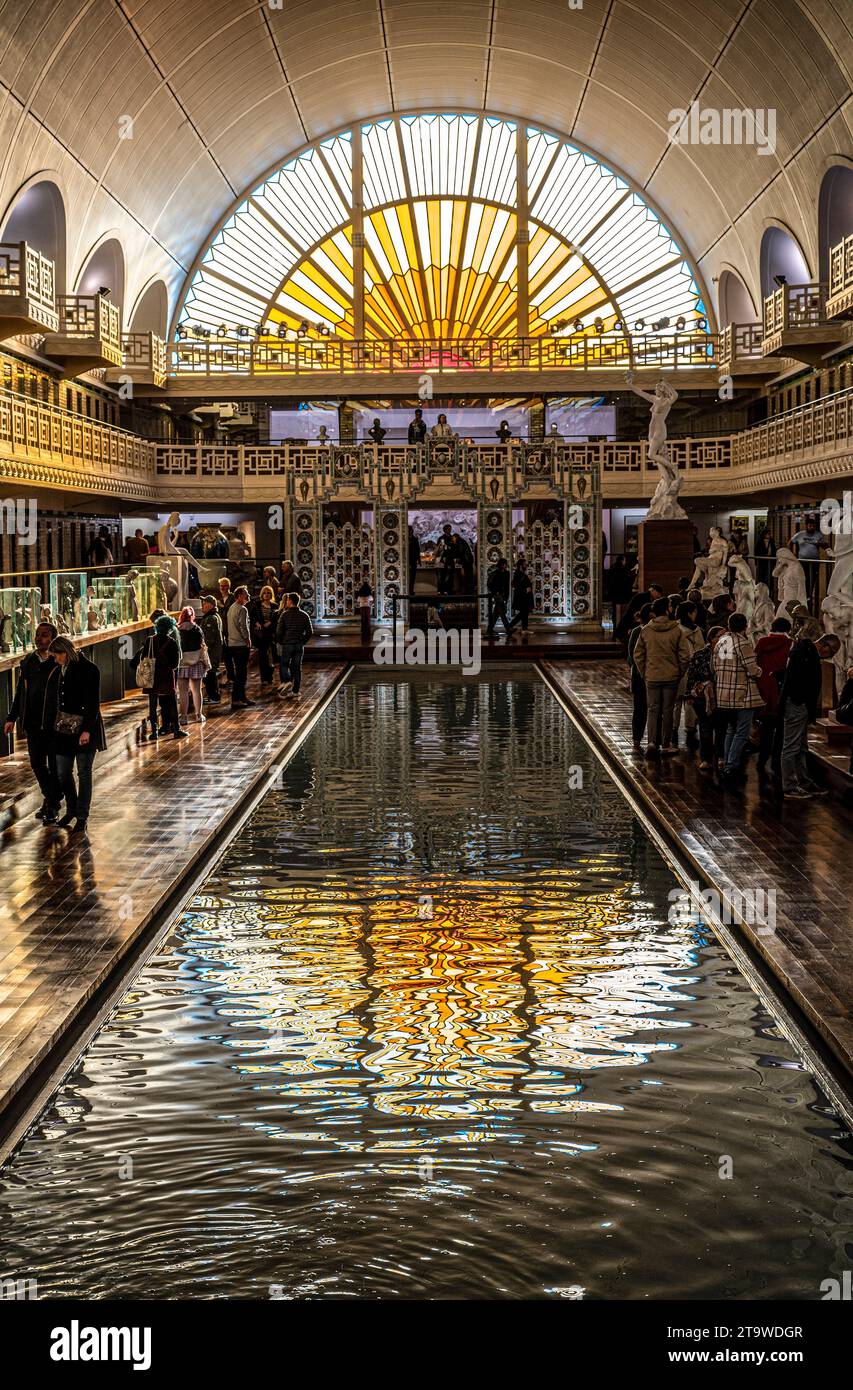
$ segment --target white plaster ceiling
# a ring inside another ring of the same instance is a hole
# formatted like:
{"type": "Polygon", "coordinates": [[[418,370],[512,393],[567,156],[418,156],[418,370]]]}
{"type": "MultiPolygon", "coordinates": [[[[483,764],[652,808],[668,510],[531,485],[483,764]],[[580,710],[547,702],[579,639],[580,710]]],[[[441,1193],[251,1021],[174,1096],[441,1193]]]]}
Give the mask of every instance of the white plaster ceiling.
{"type": "Polygon", "coordinates": [[[127,312],[153,275],[165,277],[172,301],[209,233],[243,192],[296,149],[354,121],[396,110],[485,110],[529,119],[577,140],[638,184],[662,213],[709,283],[724,265],[737,268],[758,297],[758,243],[769,220],[785,223],[799,239],[813,274],[816,269],[817,189],[829,161],[853,154],[853,0],[585,0],[578,10],[567,0],[282,0],[159,0],[0,0],[0,217],[27,179],[52,169],[65,195],[68,218],[68,283],[73,286],[90,250],[108,230],[121,236],[128,267],[127,312]],[[668,112],[696,100],[703,106],[776,109],[777,152],[761,156],[754,147],[672,145],[668,112]],[[121,117],[133,118],[133,139],[120,139],[121,117]]]}

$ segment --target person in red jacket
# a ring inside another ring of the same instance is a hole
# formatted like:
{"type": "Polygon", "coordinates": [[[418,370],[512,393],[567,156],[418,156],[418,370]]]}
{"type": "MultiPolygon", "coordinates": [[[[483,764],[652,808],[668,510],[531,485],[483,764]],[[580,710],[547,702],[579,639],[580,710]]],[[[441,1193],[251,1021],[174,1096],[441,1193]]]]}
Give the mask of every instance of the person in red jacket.
{"type": "Polygon", "coordinates": [[[758,715],[760,727],[760,742],[757,770],[759,774],[764,772],[769,759],[773,773],[779,776],[780,770],[782,727],[779,706],[781,684],[791,647],[791,622],[785,618],[777,618],[772,624],[770,633],[757,641],[755,648],[755,656],[762,673],[757,686],[766,703],[758,715]]]}

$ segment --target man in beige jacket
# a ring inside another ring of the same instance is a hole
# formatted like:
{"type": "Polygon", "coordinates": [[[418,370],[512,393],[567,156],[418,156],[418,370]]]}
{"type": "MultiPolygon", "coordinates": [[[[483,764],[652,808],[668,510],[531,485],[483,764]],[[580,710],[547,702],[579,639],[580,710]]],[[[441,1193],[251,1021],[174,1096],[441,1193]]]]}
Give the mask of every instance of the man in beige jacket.
{"type": "Polygon", "coordinates": [[[634,664],[646,683],[648,705],[647,756],[673,754],[672,742],[674,705],[679,682],[689,663],[691,650],[687,635],[679,623],[669,616],[667,599],[661,597],[652,606],[652,618],[641,630],[634,649],[634,664]]]}

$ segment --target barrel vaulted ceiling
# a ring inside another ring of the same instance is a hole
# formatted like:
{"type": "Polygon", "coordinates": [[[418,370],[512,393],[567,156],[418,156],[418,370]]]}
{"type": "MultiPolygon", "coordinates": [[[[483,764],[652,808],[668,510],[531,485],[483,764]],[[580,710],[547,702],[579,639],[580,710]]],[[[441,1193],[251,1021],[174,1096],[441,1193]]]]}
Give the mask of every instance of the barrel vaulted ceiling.
{"type": "Polygon", "coordinates": [[[64,194],[68,224],[68,284],[71,288],[93,247],[109,232],[122,239],[128,268],[127,306],[154,275],[165,277],[173,305],[187,274],[215,228],[248,190],[295,152],[349,123],[397,111],[488,111],[530,121],[564,135],[627,177],[660,212],[709,284],[725,265],[739,269],[758,300],[758,244],[769,221],[783,222],[799,240],[812,273],[816,272],[817,191],[828,164],[853,152],[853,0],[584,0],[580,9],[565,0],[282,0],[135,0],[0,0],[0,218],[32,177],[49,170],[64,194]],[[775,109],[776,151],[763,154],[755,147],[671,143],[669,112],[696,102],[702,107],[775,109]]]}

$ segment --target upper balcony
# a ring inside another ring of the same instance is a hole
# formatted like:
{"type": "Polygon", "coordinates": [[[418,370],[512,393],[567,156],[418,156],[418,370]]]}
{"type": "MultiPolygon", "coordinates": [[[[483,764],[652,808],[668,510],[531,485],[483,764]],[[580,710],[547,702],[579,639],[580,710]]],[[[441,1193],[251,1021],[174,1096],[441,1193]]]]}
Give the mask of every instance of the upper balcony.
{"type": "Polygon", "coordinates": [[[154,392],[162,392],[167,380],[167,349],[163,339],[151,332],[133,332],[122,335],[122,363],[120,367],[111,367],[106,371],[105,380],[109,384],[121,387],[130,383],[134,393],[141,387],[154,392]]]}
{"type": "Polygon", "coordinates": [[[15,243],[0,243],[0,339],[32,333],[56,332],[59,321],[56,304],[54,263],[23,241],[15,243]]]}
{"type": "Polygon", "coordinates": [[[827,352],[845,340],[845,327],[837,321],[830,320],[827,313],[827,286],[825,282],[811,282],[804,284],[784,284],[764,299],[763,314],[763,354],[769,357],[786,357],[817,366],[827,352]]]}
{"type": "Polygon", "coordinates": [[[122,361],[120,311],[105,294],[65,295],[59,297],[59,318],[58,331],[49,333],[44,340],[44,354],[61,364],[67,376],[74,377],[98,367],[120,366],[122,361]]]}
{"type": "Polygon", "coordinates": [[[156,445],[130,432],[109,426],[48,403],[0,389],[0,478],[33,486],[82,493],[151,500],[156,497],[156,445]]]}
{"type": "Polygon", "coordinates": [[[249,336],[234,338],[181,339],[167,346],[168,369],[167,397],[191,400],[210,396],[212,390],[224,398],[312,392],[318,394],[416,395],[426,379],[437,378],[434,394],[480,394],[493,390],[498,377],[502,391],[531,391],[535,375],[545,377],[549,391],[606,389],[621,385],[626,370],[676,373],[686,386],[716,387],[716,339],[712,333],[686,333],[633,335],[620,333],[496,338],[424,339],[253,338],[249,336]]]}
{"type": "Polygon", "coordinates": [[[829,283],[826,311],[828,318],[850,317],[853,312],[853,233],[842,242],[831,248],[829,283]]]}
{"type": "Polygon", "coordinates": [[[734,377],[748,377],[765,381],[778,374],[783,364],[778,358],[767,358],[764,354],[764,333],[762,324],[755,322],[730,324],[720,333],[717,358],[719,372],[734,377]]]}

